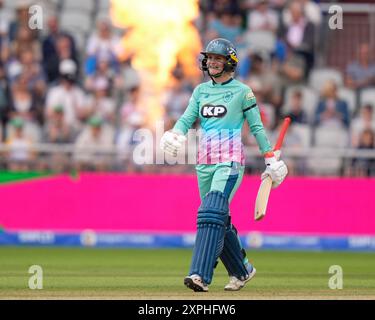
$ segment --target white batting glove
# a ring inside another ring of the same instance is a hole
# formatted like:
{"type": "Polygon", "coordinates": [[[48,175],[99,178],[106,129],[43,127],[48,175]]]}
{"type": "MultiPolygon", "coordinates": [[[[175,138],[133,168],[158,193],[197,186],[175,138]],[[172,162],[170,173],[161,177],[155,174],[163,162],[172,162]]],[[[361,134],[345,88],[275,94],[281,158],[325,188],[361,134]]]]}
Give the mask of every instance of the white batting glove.
{"type": "Polygon", "coordinates": [[[288,170],[286,165],[285,165],[284,161],[280,160],[277,160],[275,156],[270,158],[265,158],[266,170],[262,173],[261,177],[262,181],[264,179],[268,176],[272,179],[272,188],[275,188],[279,186],[283,181],[287,175],[288,174],[288,170]]]}
{"type": "Polygon", "coordinates": [[[173,156],[177,156],[177,154],[178,150],[182,147],[184,142],[186,141],[186,137],[184,135],[171,131],[166,131],[163,135],[160,141],[160,148],[165,152],[173,156]]]}

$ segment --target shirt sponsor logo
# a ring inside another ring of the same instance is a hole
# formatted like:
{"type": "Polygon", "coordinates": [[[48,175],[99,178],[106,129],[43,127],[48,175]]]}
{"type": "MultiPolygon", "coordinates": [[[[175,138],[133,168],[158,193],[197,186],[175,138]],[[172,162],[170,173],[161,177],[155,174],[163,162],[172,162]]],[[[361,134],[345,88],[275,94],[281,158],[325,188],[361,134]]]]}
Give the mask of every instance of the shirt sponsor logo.
{"type": "Polygon", "coordinates": [[[201,112],[202,117],[207,118],[215,117],[218,118],[224,117],[226,115],[227,111],[226,107],[222,105],[215,105],[207,104],[202,107],[201,112]]]}

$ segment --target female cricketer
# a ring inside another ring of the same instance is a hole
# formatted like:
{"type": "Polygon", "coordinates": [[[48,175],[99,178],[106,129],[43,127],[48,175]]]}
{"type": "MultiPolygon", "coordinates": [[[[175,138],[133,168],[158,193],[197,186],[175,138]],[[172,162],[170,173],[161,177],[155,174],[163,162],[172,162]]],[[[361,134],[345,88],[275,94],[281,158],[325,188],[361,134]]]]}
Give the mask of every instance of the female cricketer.
{"type": "Polygon", "coordinates": [[[196,169],[201,200],[197,218],[197,231],[189,275],[184,280],[184,284],[192,290],[206,292],[212,280],[214,269],[220,259],[228,272],[230,279],[224,289],[231,291],[239,290],[256,274],[256,269],[248,262],[235,228],[230,219],[229,205],[242,180],[244,172],[244,152],[241,140],[241,131],[245,118],[249,125],[251,133],[255,136],[259,148],[265,159],[266,169],[262,175],[262,179],[270,176],[273,182],[272,186],[276,187],[281,184],[287,174],[287,168],[284,162],[275,157],[261,121],[259,109],[256,103],[256,99],[252,91],[249,87],[233,78],[234,72],[238,62],[236,49],[230,41],[221,38],[212,40],[202,54],[201,69],[209,75],[211,80],[201,84],[196,87],[191,97],[187,108],[184,113],[176,123],[172,130],[165,132],[160,142],[160,147],[166,152],[175,156],[186,140],[185,136],[197,118],[200,119],[202,135],[199,141],[198,153],[196,169]]]}

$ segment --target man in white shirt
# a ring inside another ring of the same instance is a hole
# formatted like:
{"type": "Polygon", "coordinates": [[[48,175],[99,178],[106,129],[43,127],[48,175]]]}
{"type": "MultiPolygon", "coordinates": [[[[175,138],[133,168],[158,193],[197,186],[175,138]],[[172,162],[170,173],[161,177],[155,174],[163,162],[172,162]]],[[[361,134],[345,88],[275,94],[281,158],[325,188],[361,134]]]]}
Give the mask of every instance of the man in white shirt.
{"type": "Polygon", "coordinates": [[[85,120],[89,114],[89,110],[85,106],[85,93],[79,86],[75,84],[76,65],[73,60],[63,60],[60,64],[59,68],[60,76],[60,82],[57,86],[53,87],[47,92],[46,105],[46,118],[51,118],[54,108],[58,105],[62,106],[64,113],[64,119],[67,124],[74,127],[79,128],[81,124],[80,122],[85,120]]]}
{"type": "Polygon", "coordinates": [[[260,31],[258,30],[266,31],[270,31],[275,33],[278,27],[278,15],[274,10],[270,9],[268,0],[258,0],[257,4],[256,9],[250,12],[248,16],[248,29],[251,31],[260,31]]]}

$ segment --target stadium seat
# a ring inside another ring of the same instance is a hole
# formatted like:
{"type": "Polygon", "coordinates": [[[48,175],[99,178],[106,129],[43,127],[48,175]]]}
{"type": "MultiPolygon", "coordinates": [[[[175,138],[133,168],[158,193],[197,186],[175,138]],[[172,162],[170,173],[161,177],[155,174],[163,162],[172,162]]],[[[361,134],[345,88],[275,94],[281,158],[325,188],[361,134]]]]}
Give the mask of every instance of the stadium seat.
{"type": "Polygon", "coordinates": [[[314,89],[320,93],[321,90],[323,85],[329,80],[333,80],[339,88],[343,85],[343,77],[340,71],[339,71],[335,69],[323,68],[321,69],[313,69],[310,74],[309,79],[309,86],[310,86],[314,89]]]}
{"type": "Polygon", "coordinates": [[[311,129],[309,125],[301,124],[293,124],[292,127],[293,128],[292,130],[300,137],[301,143],[301,147],[305,148],[309,148],[311,146],[311,142],[312,134],[311,129]]]}
{"type": "MultiPolygon", "coordinates": [[[[30,122],[26,122],[24,128],[25,136],[30,140],[35,143],[41,141],[42,135],[42,131],[40,127],[35,123],[30,122]]],[[[14,134],[14,128],[8,123],[6,127],[5,126],[6,132],[6,136],[11,138],[14,134]]]]}
{"type": "Polygon", "coordinates": [[[35,0],[31,2],[33,3],[32,4],[40,5],[43,9],[43,11],[48,10],[52,10],[57,11],[60,7],[61,9],[61,2],[63,1],[55,0],[35,0]]]}
{"type": "Polygon", "coordinates": [[[337,127],[333,128],[326,126],[321,126],[316,128],[315,133],[315,146],[317,147],[336,148],[340,148],[347,147],[348,145],[348,133],[345,129],[337,127]]]}
{"type": "Polygon", "coordinates": [[[348,132],[344,129],[339,128],[323,127],[318,127],[315,131],[314,138],[315,142],[315,146],[317,149],[322,148],[324,151],[308,158],[308,166],[311,171],[315,174],[322,175],[339,175],[342,165],[342,159],[335,154],[335,148],[341,148],[348,147],[349,143],[349,137],[348,132]]]}
{"type": "Polygon", "coordinates": [[[74,0],[64,0],[63,5],[63,9],[66,10],[75,10],[86,11],[90,13],[92,13],[95,11],[96,7],[96,1],[90,0],[78,0],[80,1],[74,0]]]}
{"type": "Polygon", "coordinates": [[[110,13],[107,11],[103,10],[101,11],[97,11],[97,13],[94,19],[95,23],[97,23],[99,21],[109,21],[111,20],[110,13]]]}
{"type": "Polygon", "coordinates": [[[10,22],[14,20],[15,18],[16,12],[15,14],[15,9],[11,7],[4,7],[4,9],[2,11],[5,17],[7,17],[8,21],[10,22]]]}
{"type": "Polygon", "coordinates": [[[342,87],[338,89],[338,97],[343,100],[347,102],[350,113],[350,115],[353,115],[356,109],[356,94],[354,90],[344,87],[342,87]]]}
{"type": "Polygon", "coordinates": [[[371,87],[369,88],[363,89],[360,94],[360,105],[361,107],[366,104],[370,104],[371,105],[375,108],[375,87],[371,87]]]}
{"type": "Polygon", "coordinates": [[[309,87],[301,85],[296,85],[298,86],[292,86],[288,87],[285,93],[284,102],[284,104],[282,108],[283,113],[287,113],[290,109],[290,103],[293,91],[299,90],[302,92],[303,98],[303,110],[306,112],[309,122],[313,122],[314,113],[317,105],[319,101],[319,94],[313,89],[309,87]]]}
{"type": "Polygon", "coordinates": [[[73,35],[73,37],[77,46],[78,49],[82,52],[84,52],[88,38],[88,37],[87,33],[83,32],[76,31],[73,35]]]}
{"type": "Polygon", "coordinates": [[[19,2],[20,1],[10,0],[4,0],[4,8],[9,9],[14,9],[18,6],[19,2]]]}
{"type": "Polygon", "coordinates": [[[276,39],[274,33],[267,31],[254,31],[250,32],[250,31],[245,34],[245,37],[246,47],[248,47],[251,52],[262,52],[271,53],[275,48],[276,39]]]}
{"type": "Polygon", "coordinates": [[[84,12],[74,11],[67,11],[63,10],[61,14],[60,19],[60,25],[62,29],[62,30],[71,31],[73,34],[77,32],[83,32],[87,33],[91,31],[92,29],[92,21],[91,16],[84,12]]]}
{"type": "Polygon", "coordinates": [[[97,10],[98,12],[105,11],[109,11],[110,5],[110,0],[98,0],[98,6],[97,10]]]}

